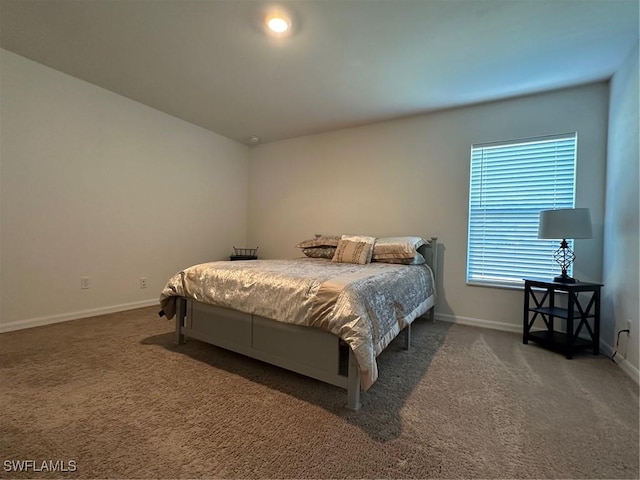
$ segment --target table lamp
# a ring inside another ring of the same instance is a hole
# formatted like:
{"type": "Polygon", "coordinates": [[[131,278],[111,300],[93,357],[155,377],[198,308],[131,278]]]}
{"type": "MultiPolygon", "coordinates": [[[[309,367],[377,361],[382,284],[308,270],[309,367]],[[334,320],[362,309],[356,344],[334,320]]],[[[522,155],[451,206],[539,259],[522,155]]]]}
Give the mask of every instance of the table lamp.
{"type": "Polygon", "coordinates": [[[554,278],[554,282],[567,283],[576,283],[575,279],[568,276],[567,272],[571,265],[575,259],[575,254],[569,247],[566,239],[583,239],[592,238],[592,231],[589,208],[562,208],[564,209],[541,210],[539,220],[538,238],[543,239],[562,239],[560,246],[554,253],[554,259],[560,266],[562,272],[560,276],[554,278]]]}

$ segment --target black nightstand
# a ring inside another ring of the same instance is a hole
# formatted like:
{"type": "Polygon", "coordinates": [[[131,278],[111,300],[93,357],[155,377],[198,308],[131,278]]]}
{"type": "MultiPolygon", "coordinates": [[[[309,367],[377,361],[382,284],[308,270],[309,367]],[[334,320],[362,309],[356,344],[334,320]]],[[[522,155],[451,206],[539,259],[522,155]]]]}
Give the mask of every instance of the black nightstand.
{"type": "Polygon", "coordinates": [[[567,359],[571,359],[575,351],[585,349],[591,349],[596,356],[599,352],[600,320],[600,291],[602,284],[584,282],[566,283],[529,279],[525,279],[523,326],[523,343],[527,344],[529,340],[536,342],[542,346],[565,354],[567,359]],[[556,292],[567,293],[567,308],[556,306],[556,292]],[[554,321],[556,317],[566,320],[566,333],[559,332],[554,329],[554,321]],[[532,332],[532,328],[537,319],[543,320],[546,329],[532,332]],[[582,293],[586,293],[585,299],[577,296],[582,293]],[[580,336],[580,333],[588,334],[588,338],[580,336]]]}

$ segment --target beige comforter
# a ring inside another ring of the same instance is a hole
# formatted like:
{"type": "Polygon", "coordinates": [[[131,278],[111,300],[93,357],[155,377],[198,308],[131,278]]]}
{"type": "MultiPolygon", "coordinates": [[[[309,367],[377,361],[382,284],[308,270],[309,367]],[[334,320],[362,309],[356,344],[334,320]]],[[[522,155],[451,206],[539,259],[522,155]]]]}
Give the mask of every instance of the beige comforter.
{"type": "Polygon", "coordinates": [[[323,259],[300,258],[287,260],[220,261],[196,265],[179,272],[171,278],[161,293],[160,302],[165,314],[169,319],[174,317],[176,296],[183,296],[205,303],[233,309],[283,322],[320,328],[342,338],[353,350],[360,370],[362,388],[366,390],[374,383],[378,376],[376,357],[403,328],[434,305],[435,293],[431,269],[424,265],[412,266],[375,263],[360,265],[333,262],[323,259]]]}

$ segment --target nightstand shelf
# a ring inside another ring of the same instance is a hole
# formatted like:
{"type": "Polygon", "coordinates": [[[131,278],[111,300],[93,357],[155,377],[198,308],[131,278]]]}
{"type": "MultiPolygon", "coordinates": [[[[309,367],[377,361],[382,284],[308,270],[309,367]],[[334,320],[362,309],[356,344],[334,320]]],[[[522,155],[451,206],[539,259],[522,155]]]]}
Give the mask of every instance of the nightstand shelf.
{"type": "MultiPolygon", "coordinates": [[[[531,308],[530,311],[535,312],[546,315],[550,315],[561,318],[565,319],[569,318],[569,312],[566,308],[554,307],[544,307],[540,308],[531,308]]],[[[580,318],[581,314],[579,310],[574,310],[573,314],[573,318],[580,318]]],[[[595,316],[592,312],[591,314],[585,315],[586,318],[592,318],[595,316]]]]}
{"type": "Polygon", "coordinates": [[[569,283],[564,283],[540,280],[525,279],[523,326],[523,344],[533,341],[546,348],[563,353],[568,359],[572,358],[574,352],[585,349],[592,349],[594,354],[599,354],[600,316],[600,294],[601,284],[583,282],[569,283]],[[567,300],[567,308],[556,306],[556,293],[565,293],[567,300]],[[555,330],[555,318],[566,320],[566,334],[555,330]],[[542,321],[543,330],[531,331],[538,319],[542,321]],[[581,293],[586,294],[588,298],[578,298],[581,293]]]}
{"type": "MultiPolygon", "coordinates": [[[[565,348],[567,341],[567,335],[561,332],[549,332],[546,330],[529,332],[529,340],[533,341],[546,348],[563,353],[565,352],[565,348]]],[[[593,344],[591,340],[579,338],[574,339],[573,349],[591,348],[593,344]]]]}

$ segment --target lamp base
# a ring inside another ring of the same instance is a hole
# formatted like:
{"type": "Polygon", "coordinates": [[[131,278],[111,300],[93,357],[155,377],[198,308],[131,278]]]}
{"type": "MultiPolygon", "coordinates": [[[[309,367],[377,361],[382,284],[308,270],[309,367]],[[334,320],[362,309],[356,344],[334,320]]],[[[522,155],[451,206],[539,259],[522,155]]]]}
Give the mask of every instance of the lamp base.
{"type": "Polygon", "coordinates": [[[576,283],[576,280],[568,275],[568,271],[575,258],[574,252],[570,249],[566,239],[563,239],[559,248],[554,253],[554,258],[561,268],[561,275],[554,278],[554,282],[561,283],[576,283]]]}
{"type": "Polygon", "coordinates": [[[553,279],[554,282],[559,283],[577,283],[578,281],[574,278],[566,276],[558,276],[553,279]]]}

